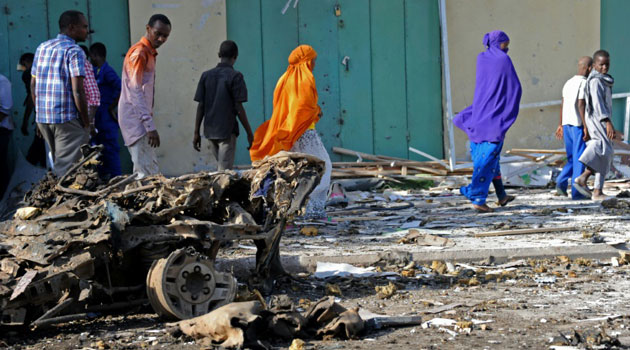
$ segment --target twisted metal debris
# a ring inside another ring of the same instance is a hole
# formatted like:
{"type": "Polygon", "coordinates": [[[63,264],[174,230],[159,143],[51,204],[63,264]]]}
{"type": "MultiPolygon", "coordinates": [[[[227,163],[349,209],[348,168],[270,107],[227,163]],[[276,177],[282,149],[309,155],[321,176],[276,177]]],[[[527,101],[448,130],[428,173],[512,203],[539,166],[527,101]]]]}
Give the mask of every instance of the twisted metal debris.
{"type": "MultiPolygon", "coordinates": [[[[319,182],[324,166],[321,160],[303,154],[283,152],[255,163],[252,169],[240,174],[232,171],[195,173],[173,178],[157,175],[138,180],[132,175],[115,178],[106,183],[100,180],[97,174],[99,147],[84,147],[84,157],[59,180],[49,174],[25,196],[25,207],[20,209],[13,220],[0,223],[0,325],[27,325],[38,326],[92,316],[96,312],[146,303],[145,283],[149,269],[156,260],[167,258],[174,251],[188,246],[190,255],[205,257],[186,261],[190,264],[205,259],[203,270],[212,279],[220,277],[212,267],[222,241],[253,239],[258,248],[255,273],[249,282],[269,288],[274,277],[284,273],[279,258],[279,243],[287,221],[302,212],[311,191],[319,182]]],[[[180,295],[180,302],[189,300],[184,311],[169,316],[192,317],[208,312],[208,308],[194,311],[194,294],[180,295]]],[[[224,293],[212,306],[216,307],[230,301],[234,294],[224,293]]],[[[194,273],[187,273],[184,281],[177,285],[192,286],[194,273]]],[[[149,298],[159,313],[170,315],[154,303],[157,298],[149,298]]],[[[202,283],[196,287],[205,293],[207,285],[202,283]]],[[[156,283],[153,288],[167,288],[166,284],[156,283]]],[[[190,265],[194,271],[202,266],[190,265]]],[[[225,282],[233,277],[226,273],[225,282]]]]}

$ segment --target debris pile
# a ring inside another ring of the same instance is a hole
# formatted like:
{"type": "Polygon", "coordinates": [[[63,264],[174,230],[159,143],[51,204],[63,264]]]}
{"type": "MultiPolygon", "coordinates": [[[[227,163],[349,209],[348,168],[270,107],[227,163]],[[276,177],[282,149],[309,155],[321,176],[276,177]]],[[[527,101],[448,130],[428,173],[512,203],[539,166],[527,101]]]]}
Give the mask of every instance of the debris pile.
{"type": "MultiPolygon", "coordinates": [[[[212,308],[231,301],[235,282],[230,274],[218,274],[212,267],[222,241],[254,239],[258,248],[255,281],[271,286],[270,279],[283,272],[279,258],[279,241],[288,220],[302,212],[309,194],[319,181],[325,165],[319,159],[303,154],[283,152],[254,164],[252,169],[241,174],[232,171],[208,173],[203,172],[172,178],[157,175],[138,180],[133,175],[114,178],[107,183],[100,181],[97,172],[99,147],[84,147],[82,160],[76,164],[59,181],[49,174],[25,196],[26,207],[20,209],[13,220],[0,223],[0,325],[25,325],[41,326],[60,320],[86,318],[97,311],[146,303],[144,287],[148,269],[153,265],[154,276],[160,276],[151,287],[156,289],[180,286],[179,290],[168,294],[175,297],[176,306],[163,302],[161,314],[173,317],[192,317],[204,314],[212,308]],[[170,255],[169,263],[159,265],[153,261],[166,258],[170,255]],[[182,273],[177,276],[168,275],[174,271],[182,273]],[[204,295],[213,297],[213,304],[204,295]]],[[[150,301],[156,308],[154,294],[150,301]]]]}
{"type": "Polygon", "coordinates": [[[305,312],[300,313],[288,298],[276,298],[276,303],[267,309],[261,302],[255,301],[232,303],[217,309],[203,316],[174,323],[167,325],[167,330],[174,335],[182,333],[194,338],[201,346],[220,346],[226,348],[256,348],[268,349],[272,348],[264,340],[280,339],[284,340],[317,338],[324,339],[330,339],[334,337],[344,339],[355,339],[362,333],[365,327],[365,323],[358,313],[358,309],[347,309],[336,302],[333,297],[325,297],[316,302],[305,312]]]}

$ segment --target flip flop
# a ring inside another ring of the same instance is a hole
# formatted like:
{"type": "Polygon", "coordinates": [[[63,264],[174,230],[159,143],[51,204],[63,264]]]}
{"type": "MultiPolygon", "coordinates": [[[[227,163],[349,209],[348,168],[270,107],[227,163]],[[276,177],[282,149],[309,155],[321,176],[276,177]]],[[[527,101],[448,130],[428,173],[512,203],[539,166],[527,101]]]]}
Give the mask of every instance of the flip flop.
{"type": "Polygon", "coordinates": [[[573,185],[578,192],[584,196],[589,199],[592,197],[592,193],[589,191],[587,187],[580,184],[576,182],[574,182],[573,185]]]}
{"type": "Polygon", "coordinates": [[[506,195],[506,197],[502,200],[498,201],[498,204],[502,207],[506,206],[508,204],[516,199],[516,196],[510,195],[506,195]]]}

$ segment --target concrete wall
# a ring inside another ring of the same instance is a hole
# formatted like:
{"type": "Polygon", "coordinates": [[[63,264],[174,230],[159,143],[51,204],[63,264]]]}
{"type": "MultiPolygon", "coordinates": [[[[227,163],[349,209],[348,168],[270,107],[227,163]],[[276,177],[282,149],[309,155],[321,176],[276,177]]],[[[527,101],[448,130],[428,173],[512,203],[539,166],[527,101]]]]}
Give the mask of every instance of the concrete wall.
{"type": "MultiPolygon", "coordinates": [[[[217,55],[220,43],[226,39],[226,7],[225,0],[131,0],[129,4],[130,30],[132,43],[137,42],[145,32],[145,26],[152,14],[159,13],[165,14],[172,22],[172,31],[168,40],[158,51],[156,74],[154,117],[162,143],[157,152],[161,171],[166,175],[177,175],[183,173],[208,169],[207,151],[197,152],[192,148],[192,138],[197,104],[193,100],[198,80],[202,72],[215,66],[219,60],[217,55]]],[[[202,148],[206,148],[206,140],[202,140],[202,148]]]]}
{"type": "MultiPolygon", "coordinates": [[[[522,103],[529,103],[560,99],[562,86],[575,72],[579,56],[590,55],[600,47],[600,0],[594,0],[446,0],[453,106],[455,113],[472,103],[475,81],[476,55],[483,50],[482,40],[484,33],[497,29],[505,31],[511,39],[509,52],[523,87],[522,103]]],[[[516,147],[539,148],[560,148],[563,144],[555,139],[553,134],[558,123],[559,106],[521,110],[516,122],[507,134],[504,150],[516,147]]],[[[468,158],[467,136],[456,127],[456,152],[458,158],[468,158]]]]}

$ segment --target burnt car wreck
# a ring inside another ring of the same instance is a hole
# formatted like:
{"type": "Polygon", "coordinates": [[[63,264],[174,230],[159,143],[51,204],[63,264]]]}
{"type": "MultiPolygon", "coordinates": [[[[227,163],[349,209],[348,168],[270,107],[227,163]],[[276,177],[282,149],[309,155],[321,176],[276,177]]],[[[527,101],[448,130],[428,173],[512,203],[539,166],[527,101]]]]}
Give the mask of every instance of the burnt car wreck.
{"type": "Polygon", "coordinates": [[[288,220],[301,213],[311,192],[318,183],[324,168],[323,161],[304,154],[282,152],[254,164],[252,169],[242,172],[202,172],[171,178],[158,175],[136,180],[134,175],[118,177],[106,182],[100,180],[97,173],[99,148],[84,147],[84,157],[59,180],[49,174],[24,197],[25,206],[17,211],[14,219],[0,224],[0,325],[9,326],[29,325],[39,327],[75,319],[88,318],[93,314],[150,302],[157,314],[172,319],[185,319],[203,315],[234,300],[237,288],[236,279],[230,273],[215,271],[214,264],[222,242],[238,240],[254,240],[257,249],[255,269],[247,282],[254,288],[269,292],[275,278],[284,273],[279,257],[279,243],[288,220]]]}

